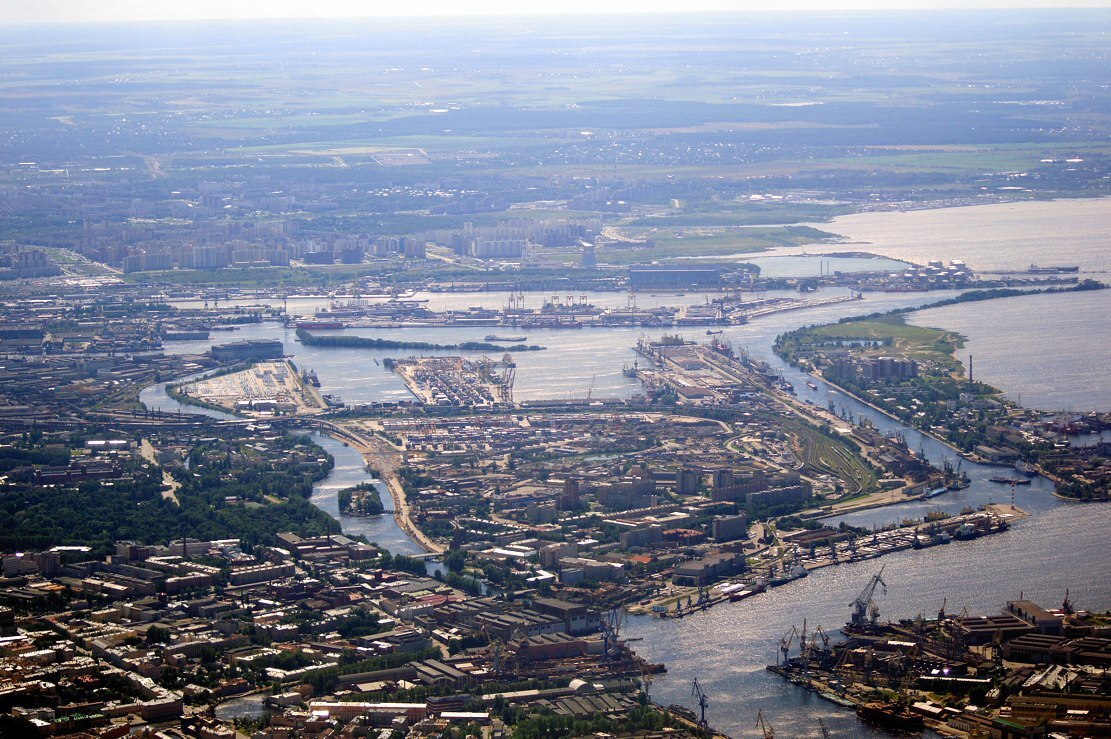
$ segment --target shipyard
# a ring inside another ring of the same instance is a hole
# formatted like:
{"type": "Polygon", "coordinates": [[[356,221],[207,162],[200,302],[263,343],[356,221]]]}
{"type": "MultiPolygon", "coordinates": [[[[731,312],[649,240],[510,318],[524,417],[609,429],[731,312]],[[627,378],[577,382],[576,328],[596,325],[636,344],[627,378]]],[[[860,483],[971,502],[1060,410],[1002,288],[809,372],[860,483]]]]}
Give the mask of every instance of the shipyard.
{"type": "Polygon", "coordinates": [[[1111,625],[1107,615],[1084,612],[1065,595],[1060,607],[1048,609],[1024,598],[1007,602],[1000,615],[970,615],[966,610],[953,614],[943,600],[937,613],[893,622],[880,621],[880,603],[889,586],[880,567],[851,605],[850,619],[841,629],[848,638],[835,640],[821,625],[801,623],[782,637],[778,661],[766,669],[834,704],[854,711],[864,721],[898,733],[918,734],[927,728],[944,736],[1029,736],[1037,727],[1053,735],[1103,736],[1111,730],[1111,700],[1106,689],[1111,661],[1111,625]]]}

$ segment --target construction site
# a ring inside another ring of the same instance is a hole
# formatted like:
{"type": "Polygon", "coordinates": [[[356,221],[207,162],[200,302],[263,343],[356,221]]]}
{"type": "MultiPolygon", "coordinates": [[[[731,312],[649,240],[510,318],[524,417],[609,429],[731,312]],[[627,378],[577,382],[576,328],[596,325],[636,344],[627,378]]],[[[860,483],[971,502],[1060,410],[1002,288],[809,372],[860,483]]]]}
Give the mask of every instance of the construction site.
{"type": "Polygon", "coordinates": [[[198,380],[177,386],[176,391],[179,395],[200,403],[243,414],[272,415],[284,415],[318,413],[326,408],[327,404],[317,389],[288,360],[260,362],[244,370],[198,380]]]}

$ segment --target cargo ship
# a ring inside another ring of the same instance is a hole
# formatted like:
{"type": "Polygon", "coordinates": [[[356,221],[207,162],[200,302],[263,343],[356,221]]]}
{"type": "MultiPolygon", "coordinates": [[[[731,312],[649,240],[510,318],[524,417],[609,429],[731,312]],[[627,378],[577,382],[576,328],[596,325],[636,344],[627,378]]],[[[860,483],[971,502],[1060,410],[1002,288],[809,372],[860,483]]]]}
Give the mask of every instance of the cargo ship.
{"type": "Polygon", "coordinates": [[[812,390],[817,390],[818,388],[817,384],[812,381],[806,381],[806,385],[812,390]]]}
{"type": "Polygon", "coordinates": [[[938,532],[924,538],[916,535],[911,548],[918,550],[934,546],[948,544],[952,539],[951,535],[945,532],[938,532]]]}
{"type": "Polygon", "coordinates": [[[946,486],[949,491],[956,491],[968,488],[971,483],[967,476],[962,474],[950,481],[946,486]]]}
{"type": "Polygon", "coordinates": [[[1031,274],[1069,274],[1078,272],[1079,267],[1075,265],[1062,265],[1040,266],[1032,263],[1026,271],[1031,274]]]}
{"type": "Polygon", "coordinates": [[[819,696],[826,700],[834,703],[843,707],[852,708],[857,705],[853,701],[828,691],[819,692],[819,696]]]}

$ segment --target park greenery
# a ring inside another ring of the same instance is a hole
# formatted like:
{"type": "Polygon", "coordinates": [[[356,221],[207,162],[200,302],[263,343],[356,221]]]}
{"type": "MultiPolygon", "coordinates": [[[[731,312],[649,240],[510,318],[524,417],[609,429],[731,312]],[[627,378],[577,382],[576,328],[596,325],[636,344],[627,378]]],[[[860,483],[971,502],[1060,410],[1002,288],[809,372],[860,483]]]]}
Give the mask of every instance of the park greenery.
{"type": "Polygon", "coordinates": [[[373,483],[361,483],[355,486],[343,489],[338,492],[338,503],[340,512],[345,515],[356,516],[370,516],[382,514],[384,509],[380,493],[373,483]]]}
{"type": "Polygon", "coordinates": [[[124,459],[110,479],[91,479],[48,485],[36,484],[36,468],[56,468],[69,462],[72,451],[68,445],[27,443],[22,446],[5,448],[0,464],[7,467],[7,478],[0,489],[0,549],[7,551],[37,551],[60,545],[88,545],[98,557],[113,551],[116,541],[129,540],[144,543],[162,543],[185,536],[202,539],[239,538],[245,550],[272,543],[275,533],[289,530],[311,535],[338,531],[338,523],[309,502],[313,484],[326,476],[333,464],[329,455],[306,437],[283,435],[264,453],[246,440],[231,435],[200,442],[191,449],[188,468],[176,466],[169,470],[179,485],[175,501],[163,496],[162,471],[135,458],[124,459]]]}

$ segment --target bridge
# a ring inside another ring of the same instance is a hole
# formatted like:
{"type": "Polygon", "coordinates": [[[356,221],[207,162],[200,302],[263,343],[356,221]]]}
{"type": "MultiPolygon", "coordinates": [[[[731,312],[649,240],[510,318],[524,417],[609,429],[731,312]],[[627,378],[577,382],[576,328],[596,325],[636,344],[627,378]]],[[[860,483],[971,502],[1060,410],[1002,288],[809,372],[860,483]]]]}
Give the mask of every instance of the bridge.
{"type": "Polygon", "coordinates": [[[418,554],[402,555],[409,559],[420,560],[431,560],[442,556],[442,552],[423,552],[418,554]]]}

